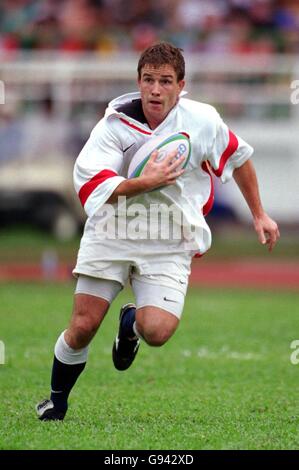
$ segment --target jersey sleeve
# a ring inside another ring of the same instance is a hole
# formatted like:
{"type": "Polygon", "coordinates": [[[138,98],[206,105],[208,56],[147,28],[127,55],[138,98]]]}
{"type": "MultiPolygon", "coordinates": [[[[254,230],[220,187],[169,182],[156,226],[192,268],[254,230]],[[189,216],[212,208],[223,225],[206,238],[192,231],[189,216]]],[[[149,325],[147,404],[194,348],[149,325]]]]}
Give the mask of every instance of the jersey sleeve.
{"type": "Polygon", "coordinates": [[[222,184],[230,180],[233,174],[234,169],[241,166],[249,159],[253,152],[253,148],[241,138],[232,132],[217,113],[217,120],[216,133],[212,147],[207,158],[211,165],[213,173],[217,176],[221,178],[222,184]]]}
{"type": "Polygon", "coordinates": [[[75,188],[81,203],[85,211],[89,217],[93,216],[97,211],[109,198],[116,188],[126,178],[119,176],[123,163],[123,153],[119,139],[114,131],[111,123],[104,118],[98,124],[93,130],[87,142],[83,148],[76,161],[73,175],[75,188]]]}

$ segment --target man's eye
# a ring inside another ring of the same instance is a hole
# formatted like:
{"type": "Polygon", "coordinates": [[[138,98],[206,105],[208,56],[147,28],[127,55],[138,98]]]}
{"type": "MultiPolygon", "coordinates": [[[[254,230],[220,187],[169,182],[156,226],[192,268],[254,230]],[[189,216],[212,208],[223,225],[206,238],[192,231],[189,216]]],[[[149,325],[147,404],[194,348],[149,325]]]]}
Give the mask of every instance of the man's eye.
{"type": "Polygon", "coordinates": [[[162,80],[162,84],[164,85],[168,85],[172,83],[170,80],[166,79],[164,80],[162,80]]]}

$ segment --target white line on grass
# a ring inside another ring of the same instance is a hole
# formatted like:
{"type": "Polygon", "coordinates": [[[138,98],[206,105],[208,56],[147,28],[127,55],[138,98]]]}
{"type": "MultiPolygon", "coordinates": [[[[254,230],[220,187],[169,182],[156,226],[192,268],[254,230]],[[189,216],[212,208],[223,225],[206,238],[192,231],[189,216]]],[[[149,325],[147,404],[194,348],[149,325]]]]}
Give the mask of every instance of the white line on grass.
{"type": "Polygon", "coordinates": [[[230,350],[228,346],[224,346],[218,351],[211,351],[208,347],[204,346],[199,349],[193,352],[186,349],[182,351],[182,355],[187,358],[196,356],[197,357],[205,359],[218,359],[222,358],[234,360],[242,360],[246,361],[251,360],[261,360],[263,356],[259,354],[251,352],[242,352],[230,350]]]}

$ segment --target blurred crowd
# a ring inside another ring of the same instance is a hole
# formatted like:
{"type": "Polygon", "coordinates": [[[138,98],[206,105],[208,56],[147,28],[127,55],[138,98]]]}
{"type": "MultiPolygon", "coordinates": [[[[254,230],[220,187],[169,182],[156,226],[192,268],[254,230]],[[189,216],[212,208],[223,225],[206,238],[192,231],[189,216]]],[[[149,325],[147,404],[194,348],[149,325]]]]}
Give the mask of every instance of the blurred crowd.
{"type": "Polygon", "coordinates": [[[140,51],[156,40],[170,41],[183,48],[185,52],[230,53],[299,53],[299,0],[293,0],[70,0],[1,0],[0,5],[0,52],[12,53],[21,50],[55,50],[71,52],[94,51],[102,54],[121,53],[128,51],[140,51]]]}

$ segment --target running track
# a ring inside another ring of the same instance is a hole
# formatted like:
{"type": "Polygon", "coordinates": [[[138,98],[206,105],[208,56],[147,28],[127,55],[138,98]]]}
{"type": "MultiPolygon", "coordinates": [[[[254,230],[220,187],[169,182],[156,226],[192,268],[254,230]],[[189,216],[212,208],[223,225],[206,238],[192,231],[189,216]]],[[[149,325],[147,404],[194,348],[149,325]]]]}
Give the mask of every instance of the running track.
{"type": "MultiPolygon", "coordinates": [[[[278,290],[276,289],[299,291],[299,263],[290,261],[272,262],[266,262],[258,260],[214,261],[202,259],[194,259],[192,267],[192,273],[190,277],[190,285],[208,287],[247,287],[278,290]]],[[[47,271],[37,264],[2,264],[0,267],[0,282],[35,281],[43,282],[47,281],[59,281],[64,282],[72,278],[71,271],[72,267],[67,265],[60,265],[55,269],[47,271]]]]}

